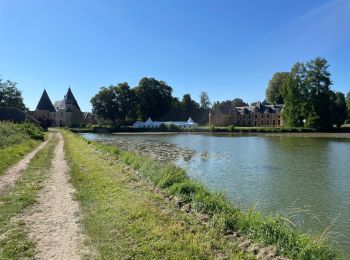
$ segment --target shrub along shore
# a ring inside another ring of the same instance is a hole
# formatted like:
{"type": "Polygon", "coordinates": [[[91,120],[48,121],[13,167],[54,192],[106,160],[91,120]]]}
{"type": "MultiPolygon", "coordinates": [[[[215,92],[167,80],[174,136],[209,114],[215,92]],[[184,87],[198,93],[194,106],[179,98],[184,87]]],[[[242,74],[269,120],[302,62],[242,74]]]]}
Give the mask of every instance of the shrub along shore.
{"type": "MultiPolygon", "coordinates": [[[[292,226],[290,222],[281,216],[266,216],[254,210],[243,211],[231,204],[222,193],[212,192],[202,184],[194,180],[189,179],[184,170],[171,164],[167,164],[142,157],[134,153],[122,151],[115,147],[89,141],[66,131],[64,136],[68,142],[67,149],[68,158],[70,158],[73,170],[72,176],[73,184],[77,187],[78,193],[78,197],[84,204],[88,204],[87,201],[91,202],[93,190],[87,189],[86,185],[91,188],[97,186],[93,182],[102,177],[98,175],[94,176],[95,180],[86,180],[87,175],[83,173],[79,165],[73,162],[77,160],[78,152],[72,152],[73,146],[79,147],[80,151],[89,151],[90,154],[96,153],[103,154],[109,164],[118,164],[123,163],[138,173],[158,188],[166,197],[176,201],[177,205],[181,207],[186,207],[186,211],[202,214],[208,217],[208,226],[212,227],[215,232],[217,237],[221,237],[217,234],[238,234],[254,241],[262,245],[272,245],[277,247],[279,254],[285,256],[295,259],[333,259],[342,258],[340,251],[329,246],[325,240],[324,234],[319,237],[309,235],[301,233],[292,226]]],[[[96,226],[91,224],[91,216],[85,221],[85,225],[90,226],[90,232],[96,232],[96,226]]],[[[105,183],[104,189],[117,189],[111,184],[105,183]]],[[[131,185],[125,176],[126,180],[125,187],[129,187],[131,185]]],[[[113,201],[118,198],[111,198],[113,201]]],[[[110,179],[108,183],[112,183],[110,179]]],[[[88,211],[91,209],[87,207],[88,211]]]]}
{"type": "Polygon", "coordinates": [[[44,132],[40,129],[33,125],[28,123],[22,124],[16,124],[9,122],[0,122],[0,175],[2,175],[7,168],[12,164],[19,160],[23,156],[30,151],[36,146],[44,139],[44,132]]]}

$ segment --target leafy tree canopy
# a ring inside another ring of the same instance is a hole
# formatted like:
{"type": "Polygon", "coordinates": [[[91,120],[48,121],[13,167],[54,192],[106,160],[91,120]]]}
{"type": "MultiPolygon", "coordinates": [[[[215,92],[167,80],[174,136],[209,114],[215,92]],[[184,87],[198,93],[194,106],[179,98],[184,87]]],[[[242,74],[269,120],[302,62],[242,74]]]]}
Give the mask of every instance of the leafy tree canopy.
{"type": "Polygon", "coordinates": [[[208,93],[206,92],[201,92],[200,97],[200,107],[207,110],[208,109],[210,109],[211,104],[208,93]]]}
{"type": "Polygon", "coordinates": [[[116,86],[102,87],[98,93],[91,99],[91,103],[93,107],[93,112],[99,116],[103,118],[108,119],[115,123],[118,121],[124,122],[127,120],[127,116],[130,115],[135,103],[135,96],[133,92],[130,88],[127,83],[121,83],[116,86]]]}
{"type": "Polygon", "coordinates": [[[269,80],[268,86],[266,90],[266,99],[269,103],[274,104],[282,104],[284,103],[282,93],[282,86],[283,82],[288,76],[289,72],[279,72],[275,73],[270,81],[269,80]]]}
{"type": "Polygon", "coordinates": [[[24,104],[23,100],[22,93],[17,87],[17,83],[14,82],[9,80],[3,82],[1,78],[0,80],[0,107],[15,107],[20,109],[24,111],[28,111],[28,109],[24,104]]]}
{"type": "Polygon", "coordinates": [[[334,124],[339,128],[344,122],[347,116],[347,108],[346,103],[345,96],[343,93],[339,92],[335,92],[331,91],[331,111],[332,123],[334,124]]]}
{"type": "Polygon", "coordinates": [[[332,102],[331,98],[332,94],[330,87],[332,83],[328,69],[329,66],[326,60],[322,58],[317,58],[306,63],[297,63],[294,65],[289,73],[284,75],[284,79],[282,80],[281,93],[284,102],[283,115],[284,122],[288,126],[300,126],[313,127],[319,129],[327,129],[331,128],[335,117],[332,118],[332,102]]]}
{"type": "Polygon", "coordinates": [[[346,99],[346,103],[347,109],[348,119],[350,119],[350,90],[347,94],[346,99]]]}
{"type": "Polygon", "coordinates": [[[153,78],[144,77],[140,80],[139,84],[135,89],[135,93],[137,97],[137,101],[139,117],[143,120],[146,120],[149,116],[154,120],[158,120],[170,110],[173,101],[172,94],[172,88],[163,81],[159,81],[153,78]]]}
{"type": "Polygon", "coordinates": [[[249,104],[245,102],[240,98],[236,98],[232,100],[228,100],[220,102],[215,102],[212,108],[212,110],[218,112],[226,114],[230,113],[230,110],[235,107],[249,106],[247,105],[249,104]]]}

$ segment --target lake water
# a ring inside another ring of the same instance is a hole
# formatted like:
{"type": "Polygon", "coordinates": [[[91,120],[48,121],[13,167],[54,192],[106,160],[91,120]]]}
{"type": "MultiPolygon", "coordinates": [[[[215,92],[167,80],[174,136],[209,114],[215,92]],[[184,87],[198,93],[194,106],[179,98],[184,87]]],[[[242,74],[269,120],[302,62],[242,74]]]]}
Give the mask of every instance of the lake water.
{"type": "Polygon", "coordinates": [[[282,213],[300,229],[315,234],[321,234],[328,225],[334,223],[328,236],[331,241],[340,245],[349,256],[350,254],[350,139],[276,136],[241,136],[193,134],[123,134],[119,135],[107,134],[82,134],[88,139],[106,142],[130,150],[137,150],[141,153],[150,155],[161,160],[171,160],[187,170],[188,175],[205,183],[210,189],[225,192],[230,200],[241,208],[255,208],[267,214],[282,213]]]}

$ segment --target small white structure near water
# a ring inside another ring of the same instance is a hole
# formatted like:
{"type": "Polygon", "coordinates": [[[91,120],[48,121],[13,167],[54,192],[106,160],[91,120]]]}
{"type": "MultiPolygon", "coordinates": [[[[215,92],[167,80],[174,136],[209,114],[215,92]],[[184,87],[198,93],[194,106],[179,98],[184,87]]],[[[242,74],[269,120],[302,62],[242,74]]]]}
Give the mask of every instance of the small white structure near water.
{"type": "Polygon", "coordinates": [[[184,121],[169,121],[165,122],[157,121],[152,121],[151,118],[148,118],[148,120],[144,122],[138,121],[133,124],[133,128],[159,128],[161,124],[163,124],[167,126],[172,125],[178,126],[178,127],[183,129],[190,128],[194,128],[198,127],[198,124],[193,121],[191,117],[186,122],[184,121]]]}

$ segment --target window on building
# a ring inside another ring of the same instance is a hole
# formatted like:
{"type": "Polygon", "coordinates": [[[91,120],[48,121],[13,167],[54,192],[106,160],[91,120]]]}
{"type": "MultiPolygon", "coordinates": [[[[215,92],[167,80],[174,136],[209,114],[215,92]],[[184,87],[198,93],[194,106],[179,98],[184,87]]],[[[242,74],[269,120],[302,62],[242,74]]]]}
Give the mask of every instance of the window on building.
{"type": "Polygon", "coordinates": [[[261,121],[261,125],[264,125],[263,121],[261,121]]]}
{"type": "Polygon", "coordinates": [[[269,114],[267,114],[267,118],[269,118],[269,114]]]}
{"type": "Polygon", "coordinates": [[[256,118],[259,116],[255,115],[255,119],[256,118]]]}
{"type": "Polygon", "coordinates": [[[280,115],[278,115],[278,118],[280,118],[280,115]]]}
{"type": "Polygon", "coordinates": [[[275,125],[275,120],[273,120],[273,125],[275,125]]]}
{"type": "Polygon", "coordinates": [[[264,118],[264,115],[261,115],[261,118],[264,118]]]}
{"type": "Polygon", "coordinates": [[[269,120],[267,120],[267,125],[269,125],[269,120]]]}
{"type": "Polygon", "coordinates": [[[280,125],[280,120],[278,120],[278,125],[280,125]]]}
{"type": "Polygon", "coordinates": [[[255,126],[257,125],[257,121],[254,122],[255,126]]]}

